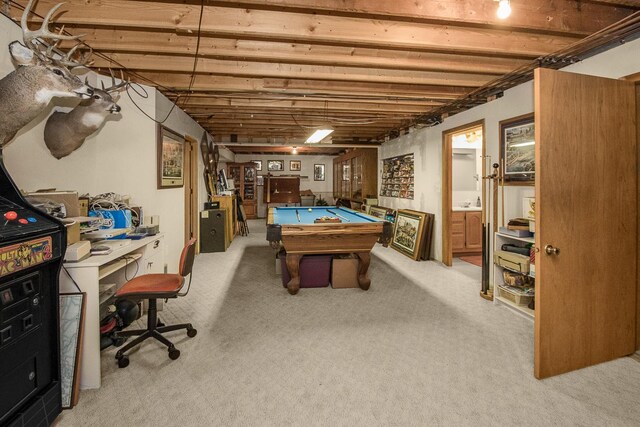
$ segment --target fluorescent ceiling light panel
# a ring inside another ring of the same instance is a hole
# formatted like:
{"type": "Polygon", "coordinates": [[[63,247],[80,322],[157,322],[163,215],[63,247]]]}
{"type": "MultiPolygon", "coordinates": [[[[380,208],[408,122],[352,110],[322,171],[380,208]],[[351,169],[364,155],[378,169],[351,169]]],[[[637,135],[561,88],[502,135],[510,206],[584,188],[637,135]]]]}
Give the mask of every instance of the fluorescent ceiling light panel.
{"type": "Polygon", "coordinates": [[[306,141],[305,143],[317,143],[321,141],[329,135],[335,130],[331,129],[317,129],[306,141]]]}

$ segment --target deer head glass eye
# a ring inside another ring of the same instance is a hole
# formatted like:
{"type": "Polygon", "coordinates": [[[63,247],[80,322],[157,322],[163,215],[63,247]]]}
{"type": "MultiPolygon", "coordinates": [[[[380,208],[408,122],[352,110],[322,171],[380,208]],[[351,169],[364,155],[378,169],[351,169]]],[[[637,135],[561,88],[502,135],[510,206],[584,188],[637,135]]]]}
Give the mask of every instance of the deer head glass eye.
{"type": "Polygon", "coordinates": [[[93,98],[96,100],[98,100],[102,98],[98,95],[94,95],[93,98]]]}
{"type": "Polygon", "coordinates": [[[59,69],[55,68],[54,70],[53,68],[53,73],[59,76],[62,76],[63,74],[63,72],[59,69]]]}

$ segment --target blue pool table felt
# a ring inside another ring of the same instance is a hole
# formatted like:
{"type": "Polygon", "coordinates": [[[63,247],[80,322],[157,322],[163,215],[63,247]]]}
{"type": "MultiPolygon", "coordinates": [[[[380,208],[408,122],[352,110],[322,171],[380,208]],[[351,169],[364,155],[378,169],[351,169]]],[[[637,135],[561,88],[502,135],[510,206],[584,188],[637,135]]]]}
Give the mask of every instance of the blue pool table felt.
{"type": "Polygon", "coordinates": [[[342,220],[342,224],[357,223],[382,222],[383,220],[349,209],[341,207],[329,206],[327,207],[282,207],[274,208],[274,214],[273,218],[274,224],[314,224],[315,219],[325,216],[333,217],[337,216],[342,220]],[[295,211],[297,210],[300,217],[299,222],[295,211]],[[328,211],[336,212],[333,213],[328,211]]]}

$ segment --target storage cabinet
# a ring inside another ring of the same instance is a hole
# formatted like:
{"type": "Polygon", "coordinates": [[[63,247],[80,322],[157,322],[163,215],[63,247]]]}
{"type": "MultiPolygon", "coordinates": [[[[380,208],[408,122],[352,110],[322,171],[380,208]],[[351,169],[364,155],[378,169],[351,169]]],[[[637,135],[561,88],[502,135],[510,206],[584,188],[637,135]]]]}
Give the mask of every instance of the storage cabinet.
{"type": "Polygon", "coordinates": [[[377,193],[378,184],[377,163],[377,151],[370,149],[356,149],[334,159],[334,171],[333,194],[335,198],[357,202],[363,202],[364,198],[373,198],[377,193]]]}
{"type": "Polygon", "coordinates": [[[219,202],[219,207],[226,211],[225,216],[225,250],[229,247],[234,238],[237,225],[236,198],[236,196],[222,196],[216,195],[211,197],[211,201],[215,202],[219,202]]]}
{"type": "Polygon", "coordinates": [[[246,215],[248,219],[252,219],[257,218],[256,189],[257,182],[256,165],[252,162],[247,163],[232,163],[228,164],[228,179],[233,180],[235,189],[239,191],[240,197],[242,197],[244,209],[246,215]]]}
{"type": "Polygon", "coordinates": [[[454,254],[467,253],[472,253],[481,252],[482,248],[482,212],[476,211],[467,212],[463,211],[453,211],[451,216],[452,218],[451,235],[452,251],[454,254]]]}
{"type": "MultiPolygon", "coordinates": [[[[503,277],[503,271],[509,269],[501,266],[494,262],[493,277],[494,299],[497,304],[501,304],[520,314],[530,318],[534,318],[534,311],[525,305],[519,304],[519,300],[528,295],[523,292],[519,292],[501,288],[504,282],[503,277]]],[[[515,244],[519,246],[525,246],[528,244],[534,244],[534,237],[515,237],[500,233],[495,233],[494,249],[499,251],[503,244],[515,244]]],[[[527,276],[535,279],[535,271],[530,271],[527,276]]],[[[513,272],[519,272],[515,270],[513,272]]]]}

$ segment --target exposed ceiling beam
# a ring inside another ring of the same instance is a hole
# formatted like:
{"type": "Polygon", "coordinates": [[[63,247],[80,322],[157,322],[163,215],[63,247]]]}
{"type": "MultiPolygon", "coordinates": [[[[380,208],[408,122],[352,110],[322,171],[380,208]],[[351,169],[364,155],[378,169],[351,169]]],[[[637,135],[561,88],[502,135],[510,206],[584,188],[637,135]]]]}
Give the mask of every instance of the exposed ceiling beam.
{"type": "MultiPolygon", "coordinates": [[[[478,56],[470,56],[441,53],[418,52],[319,45],[202,37],[198,54],[202,57],[222,60],[334,66],[358,67],[402,70],[466,72],[481,74],[503,74],[529,62],[525,59],[478,56]]],[[[95,50],[105,53],[146,53],[151,52],[168,55],[193,55],[196,50],[197,39],[194,34],[178,34],[171,32],[119,30],[108,28],[79,27],[73,27],[74,33],[86,34],[83,40],[95,50]]],[[[72,40],[61,44],[61,48],[69,48],[74,45],[72,40]]]]}
{"type": "MultiPolygon", "coordinates": [[[[260,40],[298,42],[356,47],[417,50],[424,51],[529,58],[550,53],[578,40],[577,37],[530,34],[504,30],[460,27],[445,25],[385,21],[337,16],[317,15],[302,13],[285,13],[267,10],[238,9],[225,7],[205,6],[201,29],[202,35],[260,40]]],[[[70,0],[65,5],[65,13],[58,16],[56,22],[67,25],[88,25],[135,29],[158,29],[189,33],[197,32],[200,9],[198,5],[116,0],[101,0],[98,5],[84,0],[70,0]]],[[[37,4],[36,11],[41,14],[52,7],[58,0],[42,0],[37,4]]]]}
{"type": "MultiPolygon", "coordinates": [[[[423,23],[441,22],[451,24],[490,27],[496,26],[513,30],[540,31],[581,35],[586,35],[597,31],[629,14],[628,10],[619,10],[606,5],[622,6],[639,8],[639,0],[610,0],[590,1],[577,7],[576,1],[568,0],[512,0],[513,13],[507,21],[498,19],[496,15],[496,4],[491,1],[483,0],[354,0],[345,1],[325,0],[209,0],[208,4],[215,6],[320,14],[355,18],[389,20],[423,23]]],[[[186,0],[192,4],[199,4],[199,0],[186,0]]],[[[163,0],[167,3],[178,3],[175,1],[163,0]]]]}
{"type": "MultiPolygon", "coordinates": [[[[425,85],[437,85],[478,87],[498,77],[498,75],[482,75],[455,73],[363,68],[308,65],[297,65],[270,63],[252,63],[241,61],[228,61],[204,58],[199,58],[196,71],[199,75],[199,81],[212,75],[219,76],[295,79],[315,79],[328,81],[393,83],[400,84],[425,85]]],[[[181,56],[168,56],[149,54],[138,54],[114,53],[111,57],[115,61],[128,69],[138,71],[167,72],[177,72],[188,73],[192,71],[194,62],[193,58],[181,56]]],[[[93,66],[117,69],[114,63],[96,56],[93,66]]]]}

